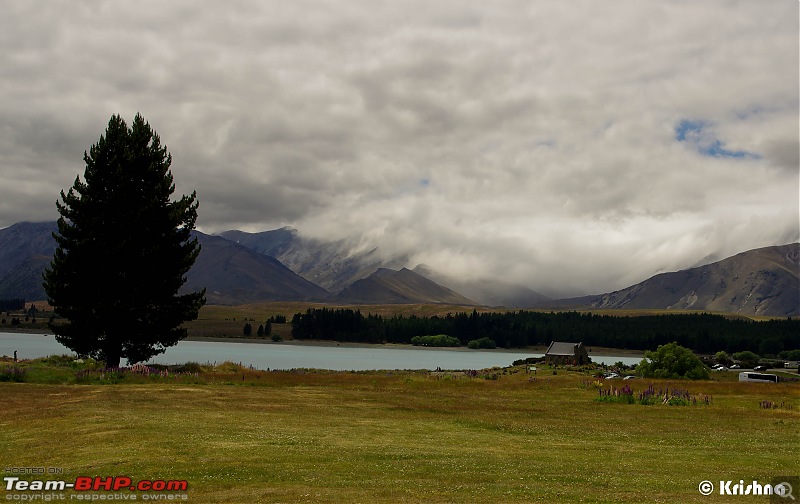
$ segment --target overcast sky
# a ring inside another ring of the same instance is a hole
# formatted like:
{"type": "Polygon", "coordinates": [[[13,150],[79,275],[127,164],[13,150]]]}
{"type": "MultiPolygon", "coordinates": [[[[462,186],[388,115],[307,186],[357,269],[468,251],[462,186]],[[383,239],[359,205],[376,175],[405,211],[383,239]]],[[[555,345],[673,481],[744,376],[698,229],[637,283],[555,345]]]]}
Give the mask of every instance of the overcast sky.
{"type": "Polygon", "coordinates": [[[113,113],[129,121],[140,111],[171,151],[178,193],[199,193],[199,230],[210,233],[233,229],[260,231],[290,225],[305,235],[329,239],[347,238],[363,247],[379,246],[386,254],[411,253],[411,267],[420,262],[445,273],[498,276],[552,294],[598,293],[625,287],[661,271],[682,269],[757,247],[799,240],[798,1],[491,1],[446,0],[360,1],[64,1],[2,0],[0,14],[0,228],[22,220],[55,220],[57,195],[84,172],[83,153],[100,137],[113,113]]]}

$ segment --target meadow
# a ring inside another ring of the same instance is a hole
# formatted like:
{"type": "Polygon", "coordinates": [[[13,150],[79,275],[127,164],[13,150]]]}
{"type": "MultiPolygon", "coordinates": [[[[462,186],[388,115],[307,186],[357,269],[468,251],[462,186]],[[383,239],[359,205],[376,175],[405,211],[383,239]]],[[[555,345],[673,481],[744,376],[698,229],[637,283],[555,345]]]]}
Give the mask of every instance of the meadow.
{"type": "Polygon", "coordinates": [[[79,476],[125,476],[136,479],[186,480],[188,501],[205,503],[300,502],[730,502],[731,496],[703,495],[697,490],[700,481],[739,480],[767,483],[775,476],[799,474],[797,448],[800,444],[800,383],[738,383],[735,373],[716,373],[711,381],[626,380],[637,394],[652,384],[655,389],[683,389],[693,397],[710,399],[683,406],[630,404],[601,400],[601,392],[624,386],[620,380],[597,380],[591,372],[539,367],[535,376],[522,367],[471,372],[335,372],[304,370],[263,372],[226,364],[215,368],[192,366],[170,372],[118,376],[93,369],[79,375],[81,365],[62,360],[30,365],[27,378],[38,383],[0,383],[0,458],[5,468],[45,467],[63,469],[66,481],[79,476]]]}

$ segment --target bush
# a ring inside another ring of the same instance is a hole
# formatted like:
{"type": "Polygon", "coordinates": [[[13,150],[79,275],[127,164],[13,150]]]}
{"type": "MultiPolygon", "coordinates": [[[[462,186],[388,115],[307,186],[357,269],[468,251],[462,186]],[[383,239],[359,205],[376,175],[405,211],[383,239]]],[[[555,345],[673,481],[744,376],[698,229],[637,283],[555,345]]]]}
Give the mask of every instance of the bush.
{"type": "Polygon", "coordinates": [[[741,352],[735,353],[732,356],[734,360],[738,361],[747,366],[750,367],[757,365],[760,359],[759,356],[752,352],[748,351],[741,352]]]}
{"type": "Polygon", "coordinates": [[[733,364],[733,360],[725,351],[720,351],[715,354],[715,359],[718,363],[729,367],[733,364]]]}
{"type": "Polygon", "coordinates": [[[780,358],[792,361],[800,361],[800,349],[795,350],[788,350],[780,352],[779,355],[780,358]]]}
{"type": "Polygon", "coordinates": [[[645,353],[645,359],[637,366],[637,372],[646,378],[663,378],[676,379],[683,378],[696,380],[701,379],[709,379],[708,369],[692,351],[673,342],[669,344],[659,346],[656,351],[649,351],[645,353]]]}
{"type": "Polygon", "coordinates": [[[469,341],[467,346],[471,349],[496,349],[497,345],[496,345],[495,341],[487,337],[484,337],[479,339],[469,341]]]}
{"type": "Polygon", "coordinates": [[[274,342],[282,342],[283,340],[283,339],[280,335],[276,334],[274,334],[273,336],[272,334],[271,340],[274,342]]]}
{"type": "Polygon", "coordinates": [[[203,372],[202,366],[196,362],[188,362],[174,369],[173,372],[180,373],[199,373],[203,372]]]}
{"type": "Polygon", "coordinates": [[[438,335],[432,336],[416,336],[411,339],[411,343],[416,346],[446,347],[455,347],[460,346],[460,340],[454,337],[442,334],[438,335]]]}

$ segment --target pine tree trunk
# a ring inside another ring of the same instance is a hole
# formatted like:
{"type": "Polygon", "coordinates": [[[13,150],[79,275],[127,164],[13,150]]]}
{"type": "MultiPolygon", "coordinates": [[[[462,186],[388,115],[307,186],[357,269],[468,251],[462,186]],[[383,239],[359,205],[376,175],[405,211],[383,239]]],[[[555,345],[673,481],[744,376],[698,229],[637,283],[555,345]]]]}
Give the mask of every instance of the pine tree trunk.
{"type": "Polygon", "coordinates": [[[108,347],[105,352],[106,356],[106,368],[120,368],[121,352],[118,346],[111,345],[113,346],[108,347]]]}

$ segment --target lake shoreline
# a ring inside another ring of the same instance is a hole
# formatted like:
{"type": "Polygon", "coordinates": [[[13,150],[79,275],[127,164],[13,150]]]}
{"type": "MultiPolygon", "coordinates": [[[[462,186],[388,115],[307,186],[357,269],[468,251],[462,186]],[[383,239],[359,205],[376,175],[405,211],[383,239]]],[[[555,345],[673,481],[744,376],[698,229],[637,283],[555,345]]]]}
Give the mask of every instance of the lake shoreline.
{"type": "MultiPolygon", "coordinates": [[[[355,371],[407,369],[446,370],[482,369],[511,366],[513,362],[532,357],[541,357],[546,349],[543,345],[522,349],[487,349],[473,350],[463,347],[432,347],[392,344],[373,344],[312,340],[273,342],[266,339],[205,337],[185,340],[148,359],[148,363],[170,365],[190,362],[207,363],[231,362],[257,369],[324,369],[336,371],[355,371]]],[[[73,354],[67,348],[57,342],[53,335],[9,333],[0,333],[0,355],[13,355],[16,351],[20,360],[32,359],[53,355],[73,354]]],[[[628,352],[619,352],[603,355],[598,352],[610,350],[593,348],[590,356],[594,362],[610,365],[617,362],[632,366],[641,362],[641,356],[628,352]]]]}
{"type": "MultiPolygon", "coordinates": [[[[463,346],[459,347],[441,347],[417,346],[409,344],[341,342],[330,340],[301,340],[289,339],[279,342],[275,342],[270,339],[264,338],[222,337],[204,336],[190,336],[181,341],[254,344],[259,345],[269,345],[353,348],[373,348],[419,350],[443,350],[459,352],[493,352],[516,353],[522,355],[543,354],[547,351],[547,346],[538,345],[525,348],[499,348],[495,350],[487,349],[469,349],[463,346]]],[[[599,347],[587,347],[589,356],[617,356],[635,358],[644,358],[644,351],[640,350],[599,347]]],[[[28,334],[32,336],[52,336],[52,334],[45,331],[15,330],[17,331],[2,331],[11,334],[28,334]]]]}
{"type": "MultiPolygon", "coordinates": [[[[321,347],[362,348],[376,348],[418,350],[444,350],[462,352],[491,352],[495,350],[485,349],[479,349],[475,350],[464,347],[441,347],[417,346],[409,344],[341,342],[329,340],[286,340],[279,342],[274,342],[269,339],[257,338],[196,337],[187,337],[185,341],[232,343],[274,345],[287,345],[321,347]]],[[[644,357],[644,351],[638,350],[621,349],[602,347],[589,347],[588,355],[607,356],[644,357]]],[[[548,346],[532,346],[525,348],[498,348],[497,350],[505,353],[534,354],[544,354],[548,346]]]]}

